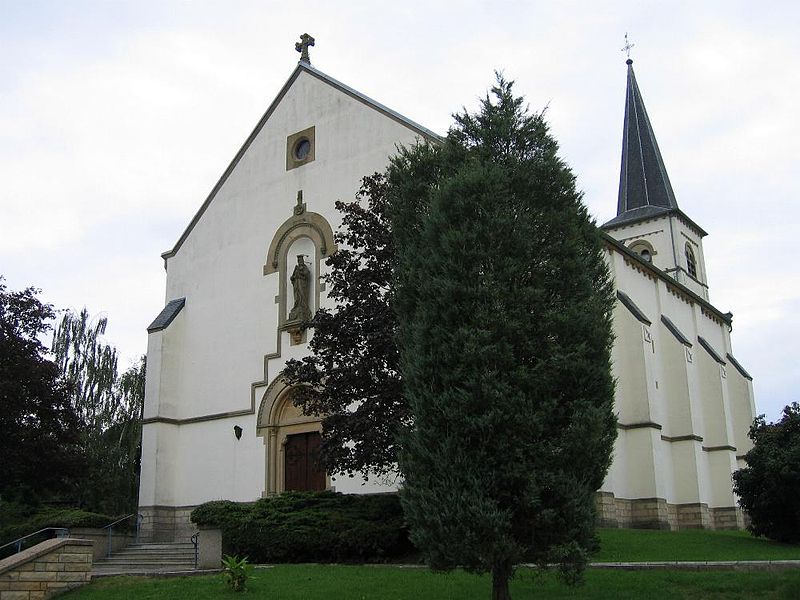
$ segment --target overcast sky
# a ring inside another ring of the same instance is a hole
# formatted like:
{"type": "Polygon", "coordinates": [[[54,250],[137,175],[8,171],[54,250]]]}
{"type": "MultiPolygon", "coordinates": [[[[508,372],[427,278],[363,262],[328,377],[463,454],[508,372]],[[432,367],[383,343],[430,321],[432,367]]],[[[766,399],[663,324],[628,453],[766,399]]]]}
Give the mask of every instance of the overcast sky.
{"type": "Polygon", "coordinates": [[[800,88],[800,2],[536,2],[528,1],[256,2],[105,2],[0,0],[0,272],[12,290],[34,285],[58,308],[82,309],[109,317],[108,339],[121,350],[123,368],[146,349],[146,327],[164,305],[165,276],[160,253],[171,248],[297,63],[294,42],[306,31],[317,38],[311,61],[317,68],[433,130],[445,134],[455,110],[471,108],[492,83],[494,69],[503,70],[536,111],[548,105],[549,121],[599,223],[615,216],[625,90],[624,33],[630,34],[634,67],[680,208],[710,233],[704,243],[712,303],[734,313],[733,352],[754,377],[758,411],[775,420],[784,405],[799,398],[800,270],[793,254],[800,228],[797,188],[800,88]]]}

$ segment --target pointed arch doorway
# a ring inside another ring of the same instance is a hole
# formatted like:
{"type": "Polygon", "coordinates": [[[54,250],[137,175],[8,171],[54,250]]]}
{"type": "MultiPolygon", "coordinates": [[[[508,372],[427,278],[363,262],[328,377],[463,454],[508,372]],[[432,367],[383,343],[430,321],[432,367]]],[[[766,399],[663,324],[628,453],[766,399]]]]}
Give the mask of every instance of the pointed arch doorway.
{"type": "Polygon", "coordinates": [[[284,380],[278,378],[270,384],[263,398],[259,412],[257,434],[264,439],[266,453],[265,496],[291,490],[298,491],[316,491],[330,488],[330,479],[321,465],[319,458],[321,439],[321,420],[317,417],[310,417],[302,414],[301,410],[292,403],[292,388],[288,386],[284,380]]]}

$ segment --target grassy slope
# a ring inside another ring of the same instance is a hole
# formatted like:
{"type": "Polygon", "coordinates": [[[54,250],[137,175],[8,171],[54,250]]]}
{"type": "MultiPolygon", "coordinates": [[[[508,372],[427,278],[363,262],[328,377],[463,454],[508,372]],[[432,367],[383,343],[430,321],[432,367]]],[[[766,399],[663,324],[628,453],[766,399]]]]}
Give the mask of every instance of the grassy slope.
{"type": "MultiPolygon", "coordinates": [[[[134,578],[104,579],[62,597],[66,600],[179,599],[201,600],[221,598],[234,598],[282,600],[360,600],[364,599],[415,600],[437,599],[484,600],[490,597],[490,577],[477,576],[458,571],[446,574],[435,574],[425,569],[407,569],[392,567],[339,566],[321,565],[282,565],[270,568],[256,569],[248,582],[248,592],[242,595],[229,591],[219,576],[145,580],[134,578]]],[[[635,598],[733,600],[755,599],[786,600],[800,598],[800,571],[774,573],[720,572],[616,571],[593,570],[587,573],[586,585],[576,589],[560,584],[552,574],[536,575],[531,570],[521,570],[512,584],[512,596],[517,597],[606,599],[635,598]]]]}
{"type": "MultiPolygon", "coordinates": [[[[198,600],[217,598],[237,598],[281,600],[311,600],[332,598],[343,600],[381,599],[394,600],[465,599],[490,597],[490,579],[486,576],[475,576],[459,571],[447,574],[434,574],[426,569],[371,566],[302,565],[281,565],[254,570],[245,596],[229,592],[219,576],[171,579],[116,578],[99,580],[91,585],[64,596],[66,600],[119,599],[136,598],[140,600],[167,598],[198,600]]],[[[587,574],[585,586],[576,589],[561,585],[552,573],[541,575],[522,568],[512,584],[512,593],[516,597],[608,599],[656,597],[660,599],[800,599],[800,570],[783,572],[737,572],[727,571],[695,572],[590,570],[587,574]]],[[[602,546],[594,561],[716,560],[800,559],[800,546],[788,546],[753,537],[745,532],[714,532],[695,530],[672,532],[645,530],[606,529],[599,531],[602,546]]]]}
{"type": "Polygon", "coordinates": [[[592,560],[617,562],[624,561],[652,561],[761,560],[800,559],[800,545],[785,545],[761,538],[756,538],[744,531],[711,531],[697,530],[665,531],[622,529],[602,529],[598,531],[602,547],[592,560]]]}

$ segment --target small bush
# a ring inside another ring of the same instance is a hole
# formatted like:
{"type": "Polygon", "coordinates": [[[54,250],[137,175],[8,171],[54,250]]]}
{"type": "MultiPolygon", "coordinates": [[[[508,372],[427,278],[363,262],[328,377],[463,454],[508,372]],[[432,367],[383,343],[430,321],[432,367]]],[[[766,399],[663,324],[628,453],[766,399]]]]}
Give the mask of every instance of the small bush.
{"type": "Polygon", "coordinates": [[[288,492],[278,496],[262,499],[251,505],[222,501],[209,502],[195,509],[191,516],[193,522],[200,525],[221,527],[223,534],[223,549],[226,554],[248,556],[255,562],[384,562],[406,556],[415,550],[409,541],[398,496],[394,494],[346,495],[327,491],[323,492],[288,492]]]}
{"type": "Polygon", "coordinates": [[[245,584],[249,574],[249,566],[247,557],[240,559],[235,556],[225,556],[222,561],[223,571],[223,577],[225,581],[233,591],[238,592],[245,591],[245,584]]]}

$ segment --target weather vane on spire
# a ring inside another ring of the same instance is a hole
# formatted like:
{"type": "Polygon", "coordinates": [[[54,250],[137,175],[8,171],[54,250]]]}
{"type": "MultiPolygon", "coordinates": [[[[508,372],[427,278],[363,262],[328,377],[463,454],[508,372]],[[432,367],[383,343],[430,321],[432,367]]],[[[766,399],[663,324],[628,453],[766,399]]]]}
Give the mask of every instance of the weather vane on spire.
{"type": "Polygon", "coordinates": [[[315,45],[315,40],[310,34],[305,33],[300,36],[301,42],[296,43],[295,46],[296,51],[301,53],[300,61],[311,65],[309,55],[308,48],[315,45]]]}
{"type": "Polygon", "coordinates": [[[627,57],[630,65],[630,53],[631,49],[636,45],[631,43],[630,43],[628,39],[628,34],[626,31],[625,36],[625,44],[621,50],[622,51],[626,52],[627,57]]]}

